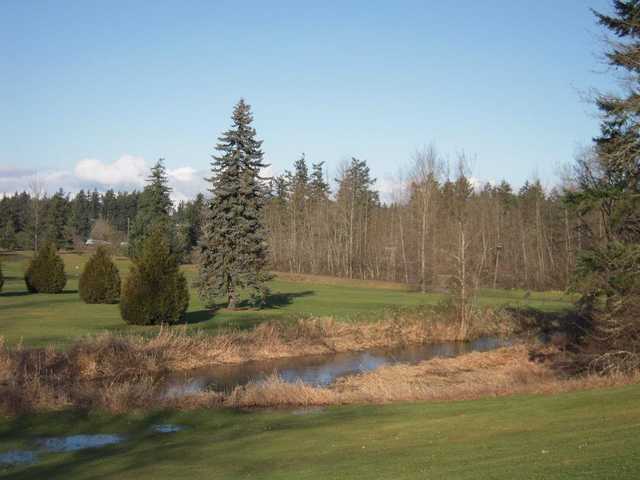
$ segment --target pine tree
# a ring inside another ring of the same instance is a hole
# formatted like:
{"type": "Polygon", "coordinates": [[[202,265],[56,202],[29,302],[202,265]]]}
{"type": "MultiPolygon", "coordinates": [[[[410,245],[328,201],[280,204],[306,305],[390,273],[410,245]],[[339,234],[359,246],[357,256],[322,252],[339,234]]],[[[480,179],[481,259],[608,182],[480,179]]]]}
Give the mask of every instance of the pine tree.
{"type": "Polygon", "coordinates": [[[179,269],[178,263],[171,251],[167,240],[167,236],[160,226],[155,226],[142,243],[140,255],[136,257],[122,288],[120,303],[120,310],[122,318],[128,323],[142,325],[174,324],[183,321],[189,302],[189,293],[186,278],[179,269]]]}
{"type": "Polygon", "coordinates": [[[44,217],[45,217],[45,233],[47,241],[53,241],[58,248],[64,248],[70,246],[72,241],[72,227],[69,222],[71,211],[71,206],[68,197],[61,188],[48,202],[44,217]]]}
{"type": "Polygon", "coordinates": [[[219,138],[217,146],[218,156],[213,156],[211,184],[212,199],[209,204],[206,213],[200,262],[200,292],[203,298],[211,304],[218,295],[227,295],[229,308],[236,308],[240,289],[250,289],[253,302],[261,306],[267,294],[265,282],[269,277],[265,271],[267,259],[266,233],[263,224],[262,214],[266,193],[266,189],[259,175],[260,169],[266,166],[263,161],[262,142],[256,139],[256,133],[251,124],[253,120],[249,105],[241,99],[235,108],[232,116],[233,126],[219,138]]]}
{"type": "Polygon", "coordinates": [[[64,270],[64,263],[62,259],[58,254],[54,243],[50,241],[42,244],[30,262],[25,273],[25,281],[28,291],[35,293],[61,293],[66,285],[66,276],[64,270]]]}
{"type": "Polygon", "coordinates": [[[83,189],[79,191],[72,203],[72,220],[74,232],[77,235],[83,240],[87,239],[91,229],[90,208],[89,200],[83,189]]]}
{"type": "Polygon", "coordinates": [[[567,193],[565,198],[583,220],[581,233],[588,241],[577,262],[576,287],[582,294],[581,305],[595,322],[595,339],[606,345],[609,350],[636,351],[640,345],[640,221],[640,124],[636,108],[640,101],[640,3],[636,0],[614,0],[614,14],[610,16],[594,12],[600,24],[617,37],[606,55],[609,65],[628,76],[630,88],[620,95],[601,95],[596,98],[596,104],[602,116],[600,136],[594,139],[595,147],[592,155],[586,155],[579,159],[576,168],[576,191],[567,193]],[[587,218],[595,213],[600,218],[599,229],[594,229],[587,218]]]}
{"type": "Polygon", "coordinates": [[[287,172],[288,183],[290,191],[290,195],[288,204],[291,228],[289,243],[290,253],[290,270],[300,273],[303,268],[304,257],[308,257],[302,248],[304,241],[306,226],[307,201],[309,197],[309,178],[308,169],[304,154],[300,158],[294,162],[294,172],[287,172]]]}
{"type": "Polygon", "coordinates": [[[117,303],[120,295],[121,283],[118,269],[111,259],[108,251],[105,247],[100,246],[88,261],[79,279],[79,293],[80,297],[85,303],[94,304],[108,304],[117,303]]]}
{"type": "Polygon", "coordinates": [[[90,217],[93,222],[100,216],[101,210],[101,199],[100,195],[97,190],[94,190],[91,194],[89,201],[89,207],[90,217]]]}
{"type": "Polygon", "coordinates": [[[369,218],[373,209],[379,202],[378,193],[372,189],[377,179],[371,177],[369,168],[366,161],[352,158],[350,163],[344,167],[340,177],[335,180],[339,183],[336,195],[336,201],[340,210],[343,225],[342,238],[345,245],[345,257],[343,261],[345,274],[352,279],[358,272],[362,278],[362,272],[367,255],[369,218]]]}
{"type": "Polygon", "coordinates": [[[329,184],[326,182],[323,171],[324,162],[313,163],[309,181],[309,194],[312,201],[317,203],[325,201],[329,198],[330,191],[329,184]]]}
{"type": "Polygon", "coordinates": [[[166,233],[168,242],[173,248],[174,238],[174,230],[171,225],[171,215],[172,203],[170,197],[171,189],[168,185],[168,177],[163,163],[164,159],[159,159],[152,169],[150,175],[147,179],[148,184],[140,196],[138,210],[130,231],[129,240],[130,254],[134,257],[140,254],[143,243],[149,232],[157,228],[166,233]]]}

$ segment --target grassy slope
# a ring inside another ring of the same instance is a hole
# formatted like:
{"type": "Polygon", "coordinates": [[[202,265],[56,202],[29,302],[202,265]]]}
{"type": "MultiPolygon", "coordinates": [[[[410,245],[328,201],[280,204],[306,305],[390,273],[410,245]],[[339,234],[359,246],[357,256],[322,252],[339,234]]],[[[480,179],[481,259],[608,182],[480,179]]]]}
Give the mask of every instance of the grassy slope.
{"type": "MultiPolygon", "coordinates": [[[[407,291],[402,285],[385,282],[365,282],[333,279],[329,277],[297,276],[283,275],[270,283],[273,294],[269,308],[259,311],[246,310],[233,312],[220,310],[214,314],[206,309],[194,291],[186,320],[192,328],[214,330],[223,327],[251,327],[264,320],[282,318],[303,314],[321,316],[330,315],[343,320],[357,316],[364,317],[391,305],[409,306],[423,304],[437,304],[444,296],[437,294],[423,294],[407,291]]],[[[124,324],[120,317],[117,305],[87,305],[80,301],[77,291],[77,278],[90,255],[63,254],[69,279],[64,293],[57,295],[38,294],[34,295],[27,292],[22,278],[27,259],[24,255],[2,255],[5,284],[0,297],[0,333],[10,344],[22,340],[28,345],[63,344],[78,336],[96,333],[104,330],[153,331],[148,327],[134,327],[124,324]]],[[[557,310],[570,307],[568,299],[558,292],[533,293],[526,300],[524,291],[483,290],[479,302],[488,305],[527,305],[545,310],[557,310]]],[[[119,259],[117,263],[124,279],[128,270],[128,259],[119,259]]],[[[190,279],[196,278],[194,266],[186,266],[185,271],[190,279]]]]}
{"type": "Polygon", "coordinates": [[[637,434],[640,424],[640,385],[620,389],[587,391],[553,396],[526,396],[462,402],[336,407],[320,412],[298,415],[288,412],[242,412],[222,410],[119,416],[67,414],[50,414],[0,421],[0,451],[16,448],[27,448],[36,437],[76,433],[125,433],[129,440],[120,445],[92,451],[43,455],[42,464],[6,471],[7,478],[24,479],[48,478],[95,479],[111,478],[145,480],[155,478],[225,479],[248,478],[271,479],[405,479],[428,478],[483,479],[637,478],[640,471],[640,438],[637,434]],[[175,422],[189,427],[184,432],[162,435],[149,433],[149,426],[159,422],[175,422]]]}

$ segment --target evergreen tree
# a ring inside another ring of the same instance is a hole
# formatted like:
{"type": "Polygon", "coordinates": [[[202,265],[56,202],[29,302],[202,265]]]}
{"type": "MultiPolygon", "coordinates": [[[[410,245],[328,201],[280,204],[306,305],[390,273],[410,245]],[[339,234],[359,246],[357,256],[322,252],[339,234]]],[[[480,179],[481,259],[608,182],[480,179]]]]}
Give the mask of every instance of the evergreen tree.
{"type": "Polygon", "coordinates": [[[291,270],[301,272],[303,268],[304,258],[308,256],[303,248],[307,226],[305,221],[307,217],[307,201],[309,197],[309,174],[304,154],[300,158],[294,162],[294,173],[287,172],[287,176],[290,194],[288,203],[291,228],[290,237],[289,241],[291,270]]]}
{"type": "Polygon", "coordinates": [[[203,194],[199,193],[193,201],[180,202],[173,217],[176,225],[176,253],[183,259],[188,259],[194,247],[196,247],[202,232],[202,220],[205,202],[203,194]]]}
{"type": "Polygon", "coordinates": [[[25,273],[25,281],[28,291],[35,293],[58,293],[62,292],[66,283],[66,276],[64,270],[64,263],[62,259],[58,254],[54,243],[50,241],[42,244],[30,262],[25,273]]]}
{"type": "Polygon", "coordinates": [[[326,182],[323,171],[324,162],[313,163],[309,183],[309,191],[310,199],[314,202],[321,202],[326,200],[329,198],[330,190],[329,184],[326,182]]]}
{"type": "Polygon", "coordinates": [[[171,226],[171,220],[170,216],[172,207],[170,196],[171,189],[168,184],[168,177],[163,162],[160,158],[151,170],[150,176],[146,179],[148,183],[140,197],[138,210],[134,221],[131,226],[129,237],[130,254],[135,257],[141,253],[142,244],[150,231],[158,229],[167,235],[168,244],[173,246],[174,238],[174,230],[171,226]]]}
{"type": "Polygon", "coordinates": [[[576,288],[583,294],[581,304],[594,320],[596,332],[593,338],[602,341],[609,350],[636,351],[640,345],[640,274],[638,268],[640,264],[640,124],[637,106],[640,102],[640,3],[636,0],[614,0],[614,14],[610,16],[595,12],[600,24],[617,37],[606,54],[609,64],[615,69],[627,75],[630,87],[621,95],[600,95],[595,100],[602,116],[601,133],[595,140],[594,155],[585,155],[577,161],[577,191],[567,192],[566,199],[584,221],[582,231],[588,242],[577,262],[576,288]],[[593,229],[587,217],[595,213],[601,218],[600,229],[593,229]]]}
{"type": "Polygon", "coordinates": [[[142,243],[141,254],[136,257],[122,288],[120,303],[120,309],[122,317],[127,323],[142,325],[174,324],[183,320],[189,303],[189,293],[186,278],[179,269],[175,256],[171,253],[166,234],[159,226],[155,226],[142,243]]]}
{"type": "Polygon", "coordinates": [[[77,235],[84,241],[88,238],[91,228],[90,205],[89,200],[84,191],[85,190],[81,190],[76,196],[72,203],[72,220],[74,232],[77,235]]]}
{"type": "Polygon", "coordinates": [[[217,147],[218,156],[213,156],[211,186],[212,197],[206,213],[200,262],[200,293],[205,300],[212,303],[217,295],[227,295],[229,308],[236,308],[240,289],[250,289],[254,303],[262,305],[267,293],[265,282],[269,277],[265,271],[267,259],[266,233],[263,224],[262,212],[267,192],[259,175],[260,169],[266,166],[263,162],[262,142],[256,139],[256,133],[251,124],[253,120],[249,105],[241,99],[235,108],[232,116],[233,126],[220,137],[217,147]]]}
{"type": "Polygon", "coordinates": [[[82,273],[79,279],[79,293],[80,297],[85,303],[94,304],[108,304],[117,303],[120,295],[121,282],[118,270],[116,266],[111,259],[108,251],[105,247],[100,246],[86,264],[82,273]]]}
{"type": "Polygon", "coordinates": [[[117,201],[115,193],[113,189],[108,189],[105,193],[102,198],[102,203],[101,216],[110,223],[114,223],[113,221],[117,213],[117,201]]]}
{"type": "Polygon", "coordinates": [[[352,158],[350,163],[344,167],[340,177],[336,179],[338,186],[336,198],[343,226],[341,234],[344,243],[346,256],[343,260],[347,276],[352,279],[356,273],[362,275],[362,271],[356,272],[356,268],[361,268],[367,256],[369,218],[375,206],[379,204],[378,193],[372,189],[377,179],[371,177],[369,168],[366,161],[352,158]]]}
{"type": "Polygon", "coordinates": [[[90,213],[90,217],[93,222],[100,216],[101,210],[101,199],[100,195],[97,190],[94,190],[91,194],[89,202],[90,213]]]}
{"type": "Polygon", "coordinates": [[[58,248],[65,248],[70,246],[72,241],[72,228],[70,224],[70,220],[71,206],[68,197],[61,188],[48,202],[44,215],[45,231],[46,239],[55,243],[58,248]]]}

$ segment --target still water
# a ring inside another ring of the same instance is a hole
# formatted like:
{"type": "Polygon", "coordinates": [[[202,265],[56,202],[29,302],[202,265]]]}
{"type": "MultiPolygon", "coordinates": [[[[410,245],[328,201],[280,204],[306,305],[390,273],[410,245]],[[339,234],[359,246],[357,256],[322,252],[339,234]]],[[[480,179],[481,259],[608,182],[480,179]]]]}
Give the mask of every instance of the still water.
{"type": "Polygon", "coordinates": [[[438,357],[452,357],[476,351],[487,351],[511,344],[511,340],[492,337],[484,337],[468,342],[447,342],[417,345],[411,345],[389,349],[375,349],[362,351],[288,358],[245,363],[237,365],[222,365],[194,370],[174,375],[168,379],[164,394],[169,397],[177,397],[209,390],[214,391],[228,392],[237,386],[241,386],[251,382],[259,382],[275,373],[284,381],[292,383],[300,381],[307,384],[319,387],[326,387],[341,377],[371,371],[385,365],[391,365],[399,363],[412,364],[438,357]]]}

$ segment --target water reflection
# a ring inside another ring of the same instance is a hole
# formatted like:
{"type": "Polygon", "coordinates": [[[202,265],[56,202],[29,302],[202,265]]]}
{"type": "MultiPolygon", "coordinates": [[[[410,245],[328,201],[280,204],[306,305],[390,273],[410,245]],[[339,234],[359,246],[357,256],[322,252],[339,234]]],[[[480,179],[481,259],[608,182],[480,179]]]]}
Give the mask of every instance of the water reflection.
{"type": "Polygon", "coordinates": [[[121,435],[105,434],[95,434],[93,435],[76,435],[61,437],[41,438],[35,443],[42,449],[48,452],[67,452],[81,450],[91,448],[97,448],[122,442],[124,439],[121,435]]]}
{"type": "Polygon", "coordinates": [[[32,464],[38,461],[36,453],[32,451],[21,451],[15,450],[2,453],[0,453],[0,465],[5,466],[13,466],[17,465],[32,464]]]}
{"type": "Polygon", "coordinates": [[[173,376],[168,380],[165,395],[169,397],[183,396],[208,390],[228,392],[237,386],[246,384],[251,381],[258,382],[275,373],[286,382],[294,382],[301,381],[310,385],[322,387],[328,386],[340,377],[371,371],[385,365],[391,365],[399,363],[412,364],[438,357],[451,357],[475,351],[486,351],[511,344],[510,340],[491,337],[485,337],[469,342],[448,342],[406,346],[390,349],[376,349],[358,352],[350,352],[325,355],[319,355],[252,362],[238,365],[218,366],[200,369],[173,376]]]}

